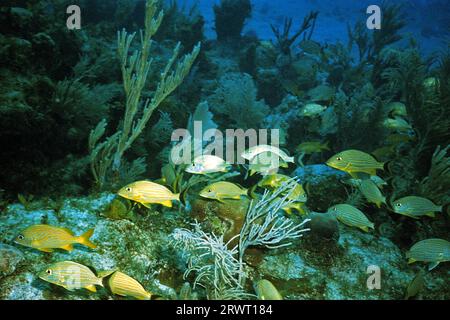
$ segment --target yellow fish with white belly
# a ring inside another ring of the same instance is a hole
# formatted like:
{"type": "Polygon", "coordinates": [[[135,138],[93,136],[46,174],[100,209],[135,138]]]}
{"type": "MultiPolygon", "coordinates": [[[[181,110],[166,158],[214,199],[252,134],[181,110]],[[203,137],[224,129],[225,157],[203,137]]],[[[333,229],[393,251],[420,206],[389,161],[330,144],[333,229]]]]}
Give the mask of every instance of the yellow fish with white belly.
{"type": "Polygon", "coordinates": [[[344,171],[348,173],[354,178],[358,178],[357,173],[366,173],[370,175],[376,175],[376,170],[384,170],[384,163],[377,161],[374,157],[367,153],[358,150],[350,149],[338,153],[333,156],[327,160],[326,164],[331,167],[340,170],[344,171]]]}
{"type": "Polygon", "coordinates": [[[133,297],[139,300],[150,300],[152,295],[151,293],[147,292],[139,282],[131,277],[119,271],[116,271],[109,277],[108,282],[109,287],[112,293],[121,296],[128,296],[133,297]]]}
{"type": "Polygon", "coordinates": [[[200,191],[199,195],[204,198],[217,200],[221,202],[225,199],[240,199],[241,196],[247,196],[248,190],[237,185],[233,183],[225,181],[221,181],[210,184],[200,191]]]}
{"type": "Polygon", "coordinates": [[[66,228],[57,227],[49,225],[42,224],[31,226],[22,231],[15,239],[14,242],[18,244],[36,249],[45,252],[51,252],[55,249],[63,249],[72,252],[74,244],[81,244],[90,248],[95,249],[97,246],[88,239],[93,235],[94,229],[89,230],[80,236],[75,236],[72,231],[66,228]]]}
{"type": "Polygon", "coordinates": [[[84,288],[92,292],[96,292],[96,286],[101,286],[103,288],[102,277],[97,277],[88,267],[72,261],[62,261],[50,265],[46,269],[39,273],[39,278],[50,283],[63,287],[68,290],[71,291],[84,288]]]}
{"type": "Polygon", "coordinates": [[[172,201],[180,201],[180,194],[175,194],[166,187],[162,185],[149,181],[144,180],[140,181],[134,182],[122,188],[118,191],[118,195],[119,195],[127,199],[135,201],[143,205],[148,208],[150,207],[150,204],[160,204],[167,207],[172,207],[172,201]]]}

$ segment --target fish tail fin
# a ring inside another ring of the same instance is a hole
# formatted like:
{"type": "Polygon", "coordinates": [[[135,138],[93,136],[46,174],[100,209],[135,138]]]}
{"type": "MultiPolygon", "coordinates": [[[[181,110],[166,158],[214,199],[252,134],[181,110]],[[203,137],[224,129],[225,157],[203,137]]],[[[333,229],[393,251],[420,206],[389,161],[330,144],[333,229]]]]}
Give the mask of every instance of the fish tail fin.
{"type": "Polygon", "coordinates": [[[145,296],[141,299],[138,300],[151,300],[152,294],[146,291],[145,296]]]}
{"type": "Polygon", "coordinates": [[[83,234],[79,237],[78,236],[77,242],[88,247],[93,249],[97,248],[97,245],[96,245],[90,241],[90,237],[93,235],[94,231],[94,229],[89,229],[88,231],[83,234]]]}
{"type": "Polygon", "coordinates": [[[286,158],[286,162],[289,162],[294,163],[294,157],[292,156],[293,157],[288,157],[286,158]]]}
{"type": "Polygon", "coordinates": [[[186,206],[186,202],[187,196],[188,191],[191,186],[189,184],[184,190],[180,190],[182,191],[178,194],[178,199],[176,200],[178,200],[183,204],[181,205],[186,206]]]}

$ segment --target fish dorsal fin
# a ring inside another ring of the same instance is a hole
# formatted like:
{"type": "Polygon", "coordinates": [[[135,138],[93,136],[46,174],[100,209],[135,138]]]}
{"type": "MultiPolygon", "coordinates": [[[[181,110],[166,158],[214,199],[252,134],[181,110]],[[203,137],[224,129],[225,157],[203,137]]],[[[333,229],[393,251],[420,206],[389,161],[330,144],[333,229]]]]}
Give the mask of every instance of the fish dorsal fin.
{"type": "Polygon", "coordinates": [[[97,291],[96,287],[94,286],[96,285],[89,285],[84,288],[88,290],[91,292],[96,293],[97,291]]]}
{"type": "Polygon", "coordinates": [[[118,271],[117,267],[116,269],[100,271],[97,273],[97,277],[101,279],[105,278],[111,275],[117,271],[118,271]]]}
{"type": "Polygon", "coordinates": [[[76,236],[75,235],[72,230],[69,229],[65,227],[61,227],[61,229],[68,233],[72,236],[76,236]]]}

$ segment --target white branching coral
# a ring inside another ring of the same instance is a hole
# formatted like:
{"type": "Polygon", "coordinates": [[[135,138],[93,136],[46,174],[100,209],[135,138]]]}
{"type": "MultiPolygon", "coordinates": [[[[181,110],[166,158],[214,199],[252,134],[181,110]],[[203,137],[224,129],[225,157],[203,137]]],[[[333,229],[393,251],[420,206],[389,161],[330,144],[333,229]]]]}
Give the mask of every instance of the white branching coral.
{"type": "Polygon", "coordinates": [[[171,236],[173,246],[182,248],[184,257],[188,260],[188,265],[184,275],[185,279],[193,272],[196,276],[194,283],[194,288],[198,285],[204,287],[207,291],[209,299],[232,299],[243,298],[249,296],[240,287],[239,281],[241,269],[239,262],[236,258],[238,252],[237,245],[229,250],[229,244],[234,238],[225,244],[222,236],[217,236],[214,234],[209,234],[200,229],[200,225],[196,223],[193,231],[181,228],[175,229],[171,236]]]}
{"type": "MultiPolygon", "coordinates": [[[[291,245],[292,241],[301,237],[303,233],[311,230],[303,227],[310,219],[303,220],[300,224],[296,224],[293,220],[281,215],[280,211],[284,207],[296,201],[289,198],[294,189],[297,182],[295,178],[291,178],[273,192],[265,191],[261,199],[256,202],[252,201],[247,212],[243,226],[240,233],[239,244],[239,260],[241,268],[243,267],[243,259],[246,249],[251,246],[263,246],[271,249],[284,247],[291,245]]],[[[244,275],[241,269],[240,276],[244,275]]],[[[244,283],[241,278],[240,283],[244,283]]]]}
{"type": "Polygon", "coordinates": [[[182,253],[187,262],[187,268],[184,275],[186,279],[190,274],[195,273],[194,287],[199,284],[206,289],[209,299],[240,299],[254,296],[244,291],[246,275],[243,258],[247,248],[251,246],[263,246],[269,248],[280,248],[290,245],[292,241],[301,237],[304,232],[310,231],[303,226],[309,219],[304,220],[299,224],[281,215],[281,209],[295,201],[288,199],[296,184],[296,178],[292,178],[274,192],[266,191],[260,200],[251,203],[246,216],[244,224],[239,235],[235,236],[225,243],[222,236],[206,233],[202,231],[199,224],[195,222],[193,231],[186,229],[175,229],[171,235],[172,246],[182,248],[182,253]],[[238,245],[230,248],[230,244],[234,241],[236,237],[240,237],[238,245]]]}

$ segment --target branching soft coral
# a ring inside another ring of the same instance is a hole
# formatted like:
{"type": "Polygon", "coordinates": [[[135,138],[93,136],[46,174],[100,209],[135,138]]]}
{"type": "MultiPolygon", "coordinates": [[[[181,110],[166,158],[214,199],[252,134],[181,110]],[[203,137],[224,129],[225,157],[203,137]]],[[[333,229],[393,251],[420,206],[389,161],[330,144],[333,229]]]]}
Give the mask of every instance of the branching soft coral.
{"type": "MultiPolygon", "coordinates": [[[[123,122],[117,132],[109,137],[103,143],[98,143],[100,138],[99,133],[105,133],[104,129],[98,128],[94,130],[90,140],[91,161],[97,162],[90,167],[98,172],[93,172],[98,187],[103,188],[112,174],[118,179],[123,160],[123,155],[144,130],[153,112],[184,80],[200,51],[200,44],[196,45],[191,53],[186,55],[175,65],[180,49],[180,42],[175,48],[172,56],[161,73],[160,80],[151,99],[144,99],[142,95],[153,59],[149,57],[153,37],[161,24],[164,14],[161,10],[157,15],[158,0],[148,0],[146,4],[146,13],[145,28],[141,35],[140,49],[130,55],[131,45],[135,37],[135,33],[129,34],[124,30],[118,33],[117,39],[118,45],[118,52],[120,60],[126,99],[123,122]]],[[[105,127],[102,123],[99,127],[105,127]]]]}

